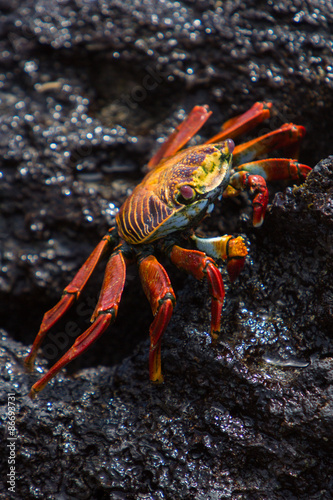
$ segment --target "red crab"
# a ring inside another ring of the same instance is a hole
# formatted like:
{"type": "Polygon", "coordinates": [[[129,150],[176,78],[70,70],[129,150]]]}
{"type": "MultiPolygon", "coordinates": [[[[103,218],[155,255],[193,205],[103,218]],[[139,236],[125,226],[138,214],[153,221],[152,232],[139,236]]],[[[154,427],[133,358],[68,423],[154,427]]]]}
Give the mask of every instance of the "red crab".
{"type": "Polygon", "coordinates": [[[228,235],[208,239],[195,237],[194,230],[206,214],[211,212],[217,199],[235,196],[247,188],[253,198],[253,224],[258,227],[262,224],[268,201],[267,181],[286,179],[303,181],[311,169],[307,166],[300,164],[294,159],[280,158],[254,160],[277,148],[286,148],[290,157],[296,158],[300,141],[305,132],[304,127],[285,123],[280,128],[258,138],[235,147],[232,139],[252,128],[270,115],[271,103],[255,103],[249,111],[226,122],[219,133],[202,145],[181,149],[203,125],[211,114],[207,106],[196,106],[171,135],[148,163],[148,173],[121,207],[116,218],[116,224],[103,238],[66,288],[60,301],[44,315],[42,323],[31,350],[25,361],[28,366],[32,368],[37,352],[47,332],[65,313],[79,296],[97,264],[105,254],[109,255],[100,296],[91,320],[93,324],[75,340],[73,345],[31,389],[30,396],[34,397],[62,367],[81,354],[102,334],[115,319],[125,282],[127,264],[137,261],[144,291],[150,303],[154,317],[150,330],[149,373],[151,381],[162,382],[161,361],[161,338],[170,320],[175,302],[175,297],[168,275],[154,255],[156,248],[165,253],[177,267],[191,274],[199,280],[207,279],[212,299],[211,314],[211,336],[213,340],[219,335],[221,314],[224,297],[224,287],[222,278],[214,259],[226,260],[230,280],[234,281],[243,267],[247,252],[242,238],[228,235]]]}

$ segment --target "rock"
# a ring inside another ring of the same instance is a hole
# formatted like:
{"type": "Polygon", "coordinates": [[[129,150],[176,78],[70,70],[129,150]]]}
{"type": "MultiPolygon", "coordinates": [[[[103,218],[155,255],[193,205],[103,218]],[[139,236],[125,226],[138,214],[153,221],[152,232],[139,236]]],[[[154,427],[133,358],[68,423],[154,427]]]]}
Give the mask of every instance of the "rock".
{"type": "MultiPolygon", "coordinates": [[[[300,160],[312,166],[331,153],[333,91],[332,18],[328,3],[277,1],[260,8],[251,2],[148,2],[144,3],[28,0],[21,2],[0,2],[1,119],[0,234],[0,311],[3,329],[1,344],[1,420],[6,433],[1,445],[3,479],[9,471],[8,395],[14,393],[16,415],[15,480],[17,498],[205,499],[210,498],[332,498],[332,487],[327,473],[331,458],[332,422],[332,320],[333,316],[332,261],[332,156],[319,162],[302,186],[279,188],[262,228],[254,231],[247,221],[248,205],[246,198],[219,206],[201,229],[216,234],[222,231],[242,231],[249,246],[249,257],[242,274],[232,287],[227,279],[221,338],[214,347],[209,339],[210,305],[207,287],[169,268],[179,302],[162,344],[164,386],[152,386],[148,380],[148,332],[151,315],[134,270],[130,272],[117,323],[82,357],[55,378],[33,402],[27,396],[31,386],[72,340],[72,332],[85,328],[102,280],[102,266],[78,304],[46,341],[35,373],[27,374],[21,362],[34,337],[44,312],[55,304],[73,274],[114,221],[117,209],[142,175],[142,168],[156,148],[156,140],[166,137],[195,104],[208,104],[215,113],[201,134],[204,138],[215,134],[223,121],[245,110],[258,100],[273,100],[276,113],[254,133],[259,135],[291,120],[307,127],[300,160]],[[238,224],[240,209],[245,213],[238,224]]],[[[0,490],[4,498],[9,497],[8,485],[4,478],[0,490]]]]}

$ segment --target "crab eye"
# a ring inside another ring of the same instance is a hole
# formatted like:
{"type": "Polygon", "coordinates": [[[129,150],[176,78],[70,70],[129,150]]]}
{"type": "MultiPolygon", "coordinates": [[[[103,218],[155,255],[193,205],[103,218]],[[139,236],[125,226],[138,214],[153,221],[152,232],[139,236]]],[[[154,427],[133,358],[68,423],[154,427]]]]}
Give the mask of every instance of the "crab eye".
{"type": "Polygon", "coordinates": [[[177,197],[177,201],[183,205],[187,205],[192,202],[195,198],[197,194],[194,189],[190,186],[184,185],[179,188],[179,192],[177,197]]]}
{"type": "Polygon", "coordinates": [[[187,185],[184,185],[180,187],[179,193],[177,197],[177,201],[182,204],[186,204],[185,205],[190,203],[194,200],[196,196],[196,192],[191,186],[187,185]]]}
{"type": "Polygon", "coordinates": [[[235,146],[235,144],[233,140],[232,139],[228,139],[226,140],[228,147],[230,155],[231,154],[233,153],[235,146]]]}
{"type": "Polygon", "coordinates": [[[191,186],[186,185],[182,185],[184,186],[181,186],[180,191],[181,196],[185,199],[188,200],[192,199],[195,195],[195,191],[194,190],[191,186]]]}

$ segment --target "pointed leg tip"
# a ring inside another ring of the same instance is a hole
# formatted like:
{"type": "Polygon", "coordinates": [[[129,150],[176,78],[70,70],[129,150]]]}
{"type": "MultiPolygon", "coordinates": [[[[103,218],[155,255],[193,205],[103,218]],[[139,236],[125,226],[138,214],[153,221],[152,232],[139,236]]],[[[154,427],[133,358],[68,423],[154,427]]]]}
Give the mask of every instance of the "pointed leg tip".
{"type": "Polygon", "coordinates": [[[220,334],[220,331],[216,330],[217,329],[212,329],[210,333],[211,339],[211,341],[212,345],[216,345],[218,339],[220,334]]]}
{"type": "Polygon", "coordinates": [[[272,102],[268,101],[260,101],[255,104],[256,105],[264,110],[270,110],[272,108],[273,104],[272,102]]]}
{"type": "Polygon", "coordinates": [[[311,172],[312,168],[308,166],[303,164],[299,164],[298,166],[301,176],[302,180],[304,181],[307,177],[310,172],[311,172]]]}
{"type": "Polygon", "coordinates": [[[298,127],[299,137],[302,138],[305,136],[306,132],[306,128],[304,126],[300,125],[298,127]]]}
{"type": "Polygon", "coordinates": [[[34,388],[32,388],[29,393],[28,395],[31,400],[34,400],[36,398],[38,391],[34,390],[34,388]]]}
{"type": "Polygon", "coordinates": [[[243,268],[245,263],[245,257],[243,258],[236,258],[230,259],[230,260],[227,265],[227,270],[231,284],[232,283],[237,279],[243,268]]]}
{"type": "Polygon", "coordinates": [[[157,385],[160,384],[164,383],[164,377],[163,377],[161,369],[160,368],[156,370],[152,370],[150,373],[150,380],[152,383],[157,385]]]}
{"type": "Polygon", "coordinates": [[[254,216],[253,219],[253,226],[256,228],[258,228],[262,226],[264,220],[264,216],[262,215],[260,216],[254,216]]]}
{"type": "Polygon", "coordinates": [[[262,220],[258,222],[253,222],[253,226],[256,228],[258,228],[262,226],[263,222],[263,220],[262,220]]]}
{"type": "Polygon", "coordinates": [[[151,379],[151,382],[155,385],[159,385],[164,383],[164,378],[162,374],[161,373],[159,377],[155,379],[151,379]]]}
{"type": "Polygon", "coordinates": [[[155,358],[156,352],[155,348],[150,352],[149,367],[149,377],[151,382],[155,384],[161,384],[165,381],[164,380],[162,373],[161,366],[160,349],[156,357],[155,358]]]}

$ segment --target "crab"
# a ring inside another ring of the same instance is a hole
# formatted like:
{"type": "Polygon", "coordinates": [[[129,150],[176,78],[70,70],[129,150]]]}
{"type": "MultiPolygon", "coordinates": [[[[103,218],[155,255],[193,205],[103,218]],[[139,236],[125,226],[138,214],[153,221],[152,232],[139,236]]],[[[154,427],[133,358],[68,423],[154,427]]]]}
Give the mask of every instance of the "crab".
{"type": "Polygon", "coordinates": [[[79,297],[90,276],[104,255],[109,255],[99,298],[91,319],[91,326],[77,338],[72,346],[33,386],[29,394],[32,399],[66,365],[85,351],[93,342],[97,340],[115,319],[125,283],[127,264],[137,262],[143,288],[151,307],[154,318],[150,327],[149,376],[151,381],[159,383],[163,381],[161,366],[161,341],[171,317],[176,300],[168,275],[154,254],[161,252],[168,256],[174,265],[200,280],[207,280],[211,297],[211,337],[214,342],[220,333],[222,308],[225,294],[223,280],[215,260],[224,259],[231,283],[237,278],[244,265],[247,252],[243,237],[228,235],[211,238],[201,238],[195,235],[194,230],[205,216],[213,210],[215,202],[223,197],[233,197],[247,189],[253,198],[253,225],[259,227],[263,222],[268,201],[267,181],[283,180],[304,181],[311,168],[296,161],[300,142],[305,132],[304,127],[290,123],[248,142],[235,146],[233,139],[242,133],[250,130],[269,116],[272,103],[257,102],[246,112],[224,123],[219,133],[201,145],[182,149],[204,124],[211,114],[207,106],[195,106],[188,116],[174,131],[148,163],[148,172],[121,207],[117,215],[115,224],[102,239],[64,291],[61,300],[43,316],[40,329],[25,362],[31,370],[39,348],[46,334],[79,297]],[[278,148],[284,149],[292,158],[259,159],[278,148]]]}

